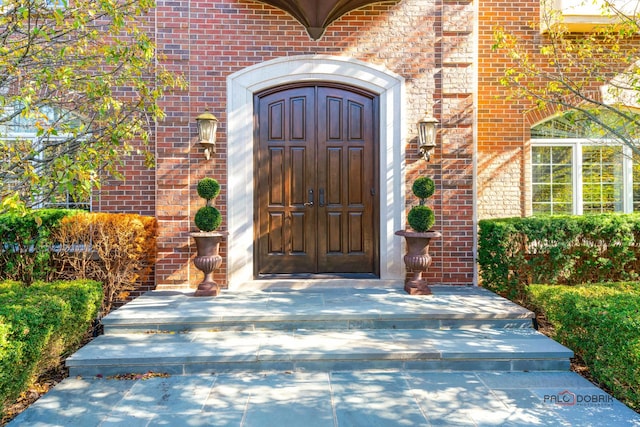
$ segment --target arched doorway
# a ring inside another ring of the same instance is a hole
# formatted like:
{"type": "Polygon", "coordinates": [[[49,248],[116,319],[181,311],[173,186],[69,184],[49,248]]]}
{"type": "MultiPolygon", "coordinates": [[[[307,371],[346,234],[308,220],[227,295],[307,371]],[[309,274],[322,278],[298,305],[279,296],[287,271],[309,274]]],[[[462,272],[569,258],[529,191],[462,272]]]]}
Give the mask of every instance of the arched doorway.
{"type": "Polygon", "coordinates": [[[323,55],[304,55],[278,59],[255,65],[234,73],[227,78],[227,154],[228,178],[227,201],[228,253],[228,282],[231,289],[254,278],[255,250],[254,219],[254,140],[254,96],[264,90],[294,83],[303,84],[314,82],[334,83],[362,89],[377,96],[379,100],[379,118],[377,131],[379,142],[377,160],[380,173],[378,177],[379,194],[378,198],[379,226],[378,230],[380,251],[378,257],[380,279],[403,279],[404,275],[402,241],[394,235],[394,231],[403,228],[405,215],[404,166],[405,131],[404,116],[404,79],[400,76],[376,66],[353,59],[323,55]]]}

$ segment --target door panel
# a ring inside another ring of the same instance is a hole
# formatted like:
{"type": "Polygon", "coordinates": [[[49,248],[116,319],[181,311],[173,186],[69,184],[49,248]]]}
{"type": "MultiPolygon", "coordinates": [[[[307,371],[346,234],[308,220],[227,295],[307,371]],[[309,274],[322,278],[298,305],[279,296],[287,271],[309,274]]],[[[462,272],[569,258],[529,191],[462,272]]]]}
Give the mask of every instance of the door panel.
{"type": "Polygon", "coordinates": [[[318,121],[317,130],[318,164],[327,166],[318,168],[318,187],[325,190],[326,204],[319,207],[318,218],[318,270],[322,272],[345,273],[359,273],[374,272],[374,255],[375,195],[377,191],[375,176],[375,147],[373,131],[375,121],[373,100],[369,97],[337,88],[319,87],[318,92],[318,121]]]}
{"type": "Polygon", "coordinates": [[[256,136],[258,143],[256,158],[256,205],[257,211],[256,274],[334,273],[375,273],[377,269],[377,223],[376,144],[374,129],[376,109],[375,98],[341,88],[316,86],[291,88],[255,96],[258,115],[256,136]]]}
{"type": "Polygon", "coordinates": [[[295,273],[312,271],[316,268],[315,225],[315,211],[304,205],[308,200],[308,190],[314,187],[315,140],[308,137],[313,135],[314,88],[302,88],[280,93],[275,93],[259,99],[258,107],[260,112],[258,124],[259,145],[257,158],[256,201],[258,207],[257,226],[257,257],[260,273],[285,272],[295,273]]]}

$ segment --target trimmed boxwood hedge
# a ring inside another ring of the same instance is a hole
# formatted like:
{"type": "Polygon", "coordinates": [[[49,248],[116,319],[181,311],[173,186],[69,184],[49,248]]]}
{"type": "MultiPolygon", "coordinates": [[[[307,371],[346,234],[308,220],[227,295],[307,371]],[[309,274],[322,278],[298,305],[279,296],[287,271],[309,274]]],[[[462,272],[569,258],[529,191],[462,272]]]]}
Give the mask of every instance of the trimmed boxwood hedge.
{"type": "Polygon", "coordinates": [[[544,314],[554,327],[556,339],[571,349],[585,361],[595,379],[611,390],[614,396],[635,410],[640,410],[640,283],[621,283],[617,284],[584,285],[578,286],[531,285],[527,287],[527,296],[534,309],[544,314]]]}
{"type": "Polygon", "coordinates": [[[483,286],[512,299],[522,299],[527,284],[537,283],[573,285],[578,284],[637,280],[640,273],[640,214],[602,214],[597,215],[515,218],[484,220],[479,222],[478,258],[483,286]]]}
{"type": "Polygon", "coordinates": [[[50,249],[53,244],[51,237],[55,229],[64,217],[72,215],[80,211],[64,209],[37,209],[29,212],[25,215],[7,213],[0,215],[0,278],[28,282],[47,279],[48,275],[52,270],[51,255],[50,249]]]}
{"type": "Polygon", "coordinates": [[[3,414],[5,405],[17,399],[32,383],[45,370],[57,365],[61,358],[76,350],[82,342],[85,332],[89,331],[101,305],[103,292],[101,283],[87,280],[47,283],[38,281],[28,287],[16,282],[0,282],[0,406],[3,414]]]}

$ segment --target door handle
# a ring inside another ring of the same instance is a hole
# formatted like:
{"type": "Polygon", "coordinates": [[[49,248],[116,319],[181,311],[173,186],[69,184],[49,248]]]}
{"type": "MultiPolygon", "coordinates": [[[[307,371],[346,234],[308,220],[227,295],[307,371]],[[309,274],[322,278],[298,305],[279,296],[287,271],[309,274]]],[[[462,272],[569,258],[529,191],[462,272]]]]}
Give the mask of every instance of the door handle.
{"type": "Polygon", "coordinates": [[[314,191],[313,189],[309,189],[308,192],[308,202],[304,203],[304,206],[311,207],[315,206],[314,205],[314,191]]]}
{"type": "Polygon", "coordinates": [[[325,193],[324,188],[320,188],[319,191],[319,207],[324,207],[325,203],[325,193]]]}

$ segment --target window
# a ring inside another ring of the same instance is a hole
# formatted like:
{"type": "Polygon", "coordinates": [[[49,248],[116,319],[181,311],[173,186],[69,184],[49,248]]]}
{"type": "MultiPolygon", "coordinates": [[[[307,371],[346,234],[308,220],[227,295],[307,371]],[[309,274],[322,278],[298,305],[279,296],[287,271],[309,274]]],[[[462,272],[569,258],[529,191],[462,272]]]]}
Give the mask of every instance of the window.
{"type": "MultiPolygon", "coordinates": [[[[59,148],[69,147],[67,138],[75,130],[82,129],[82,122],[73,114],[56,108],[44,106],[39,109],[36,117],[24,117],[21,113],[22,108],[20,104],[15,104],[0,111],[0,138],[16,144],[26,143],[38,152],[36,159],[54,158],[59,155],[59,148]],[[51,134],[43,133],[42,128],[54,127],[56,132],[51,134]]],[[[91,210],[91,198],[80,200],[74,199],[68,192],[61,194],[55,194],[52,190],[52,194],[32,194],[36,208],[65,208],[91,210]]],[[[10,179],[5,182],[11,187],[20,188],[19,180],[10,179]]],[[[35,172],[41,174],[46,173],[34,160],[35,172]]]]}
{"type": "Polygon", "coordinates": [[[597,136],[595,129],[588,123],[571,116],[573,112],[538,125],[532,129],[532,214],[575,214],[640,211],[640,157],[634,154],[629,147],[611,143],[597,136]]]}
{"type": "Polygon", "coordinates": [[[622,172],[623,164],[622,147],[600,146],[582,146],[582,190],[583,200],[582,207],[584,213],[623,212],[623,181],[622,172]]]}
{"type": "Polygon", "coordinates": [[[546,32],[562,24],[569,32],[594,32],[606,25],[616,22],[618,13],[633,17],[638,15],[638,5],[637,0],[609,0],[609,4],[603,0],[541,0],[541,8],[543,12],[541,27],[541,32],[546,32]],[[613,8],[609,6],[611,4],[613,8]]]}
{"type": "Polygon", "coordinates": [[[568,146],[539,146],[533,147],[532,166],[533,198],[533,212],[539,214],[571,214],[573,210],[573,147],[568,146]]]}

